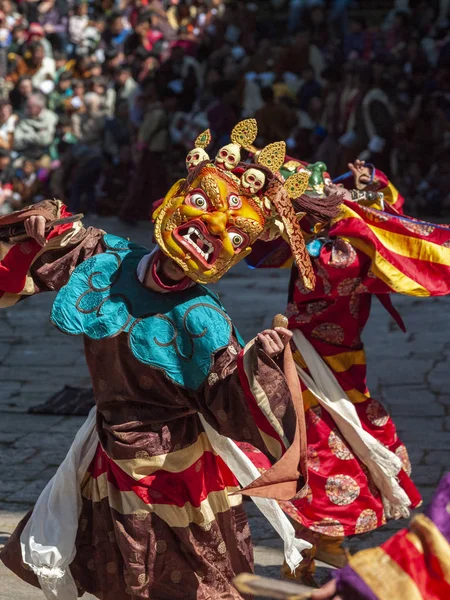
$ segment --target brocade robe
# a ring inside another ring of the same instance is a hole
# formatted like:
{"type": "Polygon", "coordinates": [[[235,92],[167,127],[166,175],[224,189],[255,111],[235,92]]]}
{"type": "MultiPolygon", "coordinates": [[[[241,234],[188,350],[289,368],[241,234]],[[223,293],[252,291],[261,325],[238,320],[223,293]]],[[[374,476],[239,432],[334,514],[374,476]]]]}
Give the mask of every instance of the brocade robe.
{"type": "MultiPolygon", "coordinates": [[[[0,303],[11,305],[26,294],[59,289],[50,320],[65,334],[82,335],[97,406],[98,449],[82,484],[82,508],[76,542],[76,555],[70,567],[80,595],[86,590],[102,600],[153,600],[241,598],[231,581],[236,574],[254,568],[250,532],[236,478],[212,447],[199,418],[199,413],[218,432],[237,441],[248,442],[275,461],[284,454],[296,431],[296,419],[289,389],[280,367],[255,344],[249,352],[243,351],[231,322],[217,298],[205,288],[196,284],[186,290],[161,294],[143,286],[135,272],[148,250],[94,228],[66,225],[53,230],[44,249],[31,240],[12,246],[2,245],[3,259],[0,270],[0,288],[4,291],[0,303]],[[258,387],[258,399],[251,392],[253,383],[258,387]]],[[[27,582],[37,586],[36,576],[22,564],[19,541],[27,516],[2,550],[1,560],[27,582]]],[[[49,220],[65,215],[61,203],[47,201],[6,217],[0,224],[15,223],[33,214],[42,214],[49,220]]]]}

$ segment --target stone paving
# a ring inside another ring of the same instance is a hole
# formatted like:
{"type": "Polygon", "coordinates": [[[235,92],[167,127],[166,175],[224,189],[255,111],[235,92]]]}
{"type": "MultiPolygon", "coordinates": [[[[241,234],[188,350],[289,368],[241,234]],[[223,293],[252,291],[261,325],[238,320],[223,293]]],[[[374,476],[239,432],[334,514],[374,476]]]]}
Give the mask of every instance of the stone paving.
{"type": "MultiPolygon", "coordinates": [[[[81,339],[61,335],[47,321],[54,294],[43,294],[0,313],[0,546],[5,541],[21,517],[27,512],[62,460],[83,418],[33,415],[25,414],[28,408],[41,403],[65,385],[89,386],[89,378],[84,359],[81,339]]],[[[398,296],[395,301],[406,323],[409,333],[403,334],[376,300],[365,336],[369,366],[369,383],[373,395],[384,402],[395,419],[400,436],[408,446],[413,467],[414,478],[427,503],[447,465],[450,451],[450,375],[448,364],[450,349],[450,299],[413,299],[398,296]]],[[[215,288],[242,335],[247,340],[271,323],[271,315],[284,310],[289,272],[285,271],[252,271],[241,264],[215,288]]],[[[277,577],[282,559],[281,545],[274,532],[252,503],[247,503],[256,550],[258,572],[277,577]]],[[[0,566],[0,600],[42,600],[43,594],[23,583],[0,566]]],[[[149,227],[143,225],[127,230],[116,219],[103,219],[92,222],[109,232],[127,236],[140,243],[150,245],[151,235],[149,227]]],[[[405,523],[394,521],[376,532],[348,541],[352,551],[380,543],[405,523]]]]}

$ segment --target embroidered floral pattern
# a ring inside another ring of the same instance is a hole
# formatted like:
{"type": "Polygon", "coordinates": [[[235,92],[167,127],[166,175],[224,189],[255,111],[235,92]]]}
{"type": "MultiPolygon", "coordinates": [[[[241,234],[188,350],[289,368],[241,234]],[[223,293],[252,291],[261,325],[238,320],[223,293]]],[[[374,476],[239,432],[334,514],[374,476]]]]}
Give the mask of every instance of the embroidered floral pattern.
{"type": "Polygon", "coordinates": [[[338,520],[328,517],[320,521],[316,522],[310,526],[310,529],[319,533],[326,535],[335,537],[339,537],[344,536],[344,528],[342,524],[338,520]]]}
{"type": "Polygon", "coordinates": [[[370,509],[366,509],[362,511],[357,520],[355,528],[355,534],[360,534],[365,533],[374,529],[378,527],[378,522],[377,517],[375,511],[370,509]]]}
{"type": "Polygon", "coordinates": [[[332,431],[329,436],[328,440],[328,444],[330,449],[335,456],[341,460],[350,460],[355,458],[353,454],[345,443],[340,434],[336,431],[332,431]]]}
{"type": "Polygon", "coordinates": [[[316,327],[312,332],[312,336],[324,342],[333,344],[338,345],[342,344],[344,340],[344,331],[342,327],[334,323],[324,323],[316,327]]]}
{"type": "Polygon", "coordinates": [[[307,450],[307,460],[308,468],[312,469],[314,471],[319,471],[320,467],[320,459],[318,455],[317,451],[310,447],[308,447],[307,450]]]}
{"type": "Polygon", "coordinates": [[[366,410],[367,417],[370,422],[374,425],[378,427],[382,427],[387,424],[389,420],[389,416],[383,406],[377,401],[372,399],[368,404],[366,410]]]}
{"type": "Polygon", "coordinates": [[[330,265],[334,267],[341,268],[345,268],[351,265],[355,260],[356,256],[356,252],[349,242],[340,238],[334,240],[332,247],[330,265]]]}
{"type": "Polygon", "coordinates": [[[357,499],[360,493],[360,488],[356,481],[351,477],[347,475],[336,475],[328,478],[325,487],[326,493],[330,501],[334,504],[341,506],[349,505],[357,499]]]}
{"type": "Polygon", "coordinates": [[[408,476],[411,476],[412,469],[408,453],[406,448],[404,445],[400,445],[395,451],[395,453],[400,459],[402,463],[402,467],[408,476]]]}

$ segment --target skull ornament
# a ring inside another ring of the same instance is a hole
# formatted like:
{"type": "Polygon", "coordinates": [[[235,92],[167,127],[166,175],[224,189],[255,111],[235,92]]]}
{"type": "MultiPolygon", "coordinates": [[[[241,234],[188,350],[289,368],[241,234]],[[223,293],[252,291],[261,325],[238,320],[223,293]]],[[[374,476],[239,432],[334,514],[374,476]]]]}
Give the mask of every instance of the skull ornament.
{"type": "Polygon", "coordinates": [[[188,171],[192,169],[202,162],[210,159],[206,151],[203,148],[197,147],[190,151],[186,158],[186,167],[188,171]]]}
{"type": "Polygon", "coordinates": [[[240,150],[239,145],[231,143],[219,149],[215,159],[215,163],[218,167],[226,170],[231,171],[237,167],[241,159],[240,150]]]}
{"type": "Polygon", "coordinates": [[[249,193],[253,195],[258,193],[263,187],[265,183],[266,179],[264,173],[254,168],[250,168],[243,173],[241,179],[241,186],[244,193],[249,193]]]}

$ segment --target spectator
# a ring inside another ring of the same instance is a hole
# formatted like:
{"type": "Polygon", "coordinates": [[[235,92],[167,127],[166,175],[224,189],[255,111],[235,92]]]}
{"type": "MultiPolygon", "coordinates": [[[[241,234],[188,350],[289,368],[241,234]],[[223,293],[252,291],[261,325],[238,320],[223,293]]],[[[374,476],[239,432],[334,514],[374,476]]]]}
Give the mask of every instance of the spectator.
{"type": "Polygon", "coordinates": [[[88,146],[95,146],[101,148],[103,145],[103,138],[105,126],[105,117],[101,110],[102,100],[100,96],[93,92],[88,92],[84,98],[84,103],[85,111],[72,114],[72,125],[74,134],[80,144],[88,146]]]}
{"type": "Polygon", "coordinates": [[[129,101],[136,91],[137,85],[136,81],[132,78],[130,67],[126,66],[122,66],[117,68],[114,72],[115,91],[116,91],[117,102],[124,100],[129,101]]]}
{"type": "Polygon", "coordinates": [[[288,139],[293,129],[297,123],[297,118],[294,110],[282,103],[275,101],[274,93],[271,87],[262,88],[261,94],[264,106],[256,112],[256,117],[258,124],[258,129],[260,140],[260,145],[266,145],[276,141],[288,139]]]}
{"type": "Polygon", "coordinates": [[[30,77],[34,88],[38,88],[47,78],[52,80],[55,75],[55,64],[53,59],[45,56],[43,45],[39,42],[34,42],[27,47],[25,58],[17,56],[15,60],[15,67],[8,77],[9,80],[15,83],[19,81],[22,77],[30,77]]]}
{"type": "Polygon", "coordinates": [[[14,150],[20,152],[25,158],[36,159],[41,157],[49,151],[49,148],[54,139],[58,118],[56,114],[46,108],[46,102],[44,97],[40,94],[31,94],[27,100],[25,117],[20,120],[16,127],[14,134],[14,150]]]}
{"type": "Polygon", "coordinates": [[[0,149],[4,150],[8,152],[13,148],[14,131],[19,117],[13,113],[12,106],[9,100],[0,100],[0,149]]]}
{"type": "Polygon", "coordinates": [[[137,142],[137,169],[131,185],[130,194],[121,211],[122,220],[130,222],[150,215],[152,204],[166,193],[167,185],[166,157],[170,147],[169,126],[169,114],[175,110],[176,96],[169,88],[158,94],[155,86],[150,87],[147,107],[143,121],[138,133],[137,142]]]}

